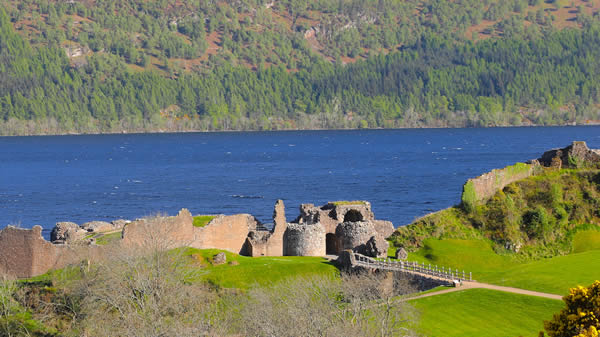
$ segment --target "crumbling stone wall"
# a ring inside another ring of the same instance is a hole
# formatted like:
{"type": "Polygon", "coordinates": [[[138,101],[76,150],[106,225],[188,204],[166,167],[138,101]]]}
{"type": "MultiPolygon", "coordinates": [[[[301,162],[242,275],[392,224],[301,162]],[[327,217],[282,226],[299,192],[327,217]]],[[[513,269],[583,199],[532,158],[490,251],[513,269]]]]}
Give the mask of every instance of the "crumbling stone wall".
{"type": "Polygon", "coordinates": [[[149,240],[161,240],[166,247],[173,248],[187,246],[202,249],[212,248],[225,250],[239,254],[246,254],[244,244],[250,231],[256,229],[258,222],[254,217],[248,214],[240,214],[227,216],[219,214],[204,227],[194,227],[192,214],[186,209],[182,209],[177,216],[137,220],[124,227],[122,244],[126,246],[137,245],[143,245],[149,240]]]}
{"type": "Polygon", "coordinates": [[[575,141],[570,145],[561,149],[555,149],[545,152],[537,161],[542,165],[546,167],[552,167],[560,169],[563,168],[580,168],[589,167],[598,168],[600,165],[600,151],[598,150],[589,149],[584,141],[575,141]]]}
{"type": "Polygon", "coordinates": [[[470,179],[467,182],[463,187],[462,200],[463,205],[469,209],[471,209],[478,203],[486,200],[492,197],[497,192],[509,184],[526,178],[535,174],[535,164],[518,163],[502,169],[495,169],[476,178],[470,179]]]}
{"type": "Polygon", "coordinates": [[[326,233],[335,234],[337,225],[343,222],[370,221],[374,220],[374,215],[371,209],[371,204],[366,201],[358,201],[354,202],[330,202],[318,208],[312,204],[302,204],[300,207],[300,216],[293,222],[298,223],[314,224],[319,223],[324,227],[326,233]]]}
{"type": "Polygon", "coordinates": [[[287,228],[287,221],[285,217],[285,206],[282,200],[278,200],[275,204],[273,216],[274,226],[272,231],[251,231],[248,235],[246,243],[247,254],[253,257],[262,256],[283,256],[284,252],[284,245],[283,240],[284,234],[287,228]]]}
{"type": "Polygon", "coordinates": [[[216,217],[204,227],[199,228],[195,228],[194,240],[191,246],[195,248],[203,249],[212,248],[226,250],[237,254],[248,255],[247,249],[245,243],[248,236],[251,231],[255,231],[259,223],[255,217],[249,214],[239,214],[230,216],[220,215],[216,217]]]}
{"type": "Polygon", "coordinates": [[[600,151],[587,148],[586,142],[580,141],[575,141],[570,145],[561,149],[555,149],[545,152],[539,159],[533,160],[527,163],[519,163],[500,169],[493,170],[476,178],[469,179],[463,187],[462,200],[462,204],[467,210],[471,210],[479,203],[485,201],[509,184],[529,177],[534,175],[542,168],[540,166],[559,169],[564,168],[600,168],[600,151]]]}
{"type": "Polygon", "coordinates": [[[326,242],[325,237],[326,235],[324,227],[319,223],[313,224],[302,224],[290,223],[288,226],[284,236],[284,255],[289,256],[326,256],[326,242]]]}
{"type": "Polygon", "coordinates": [[[37,276],[45,273],[49,270],[55,268],[61,268],[69,264],[77,262],[80,259],[75,252],[62,245],[54,245],[44,239],[41,234],[42,230],[41,226],[36,226],[31,229],[22,229],[10,226],[0,230],[0,272],[8,274],[17,277],[24,278],[37,276]]]}
{"type": "Polygon", "coordinates": [[[193,218],[190,212],[186,209],[182,209],[177,216],[171,217],[158,217],[142,219],[134,221],[128,224],[123,228],[122,241],[121,245],[128,246],[143,246],[149,244],[148,240],[160,241],[164,244],[166,248],[174,248],[184,246],[191,246],[195,240],[194,234],[193,218]]]}
{"type": "Polygon", "coordinates": [[[376,232],[372,222],[359,221],[361,222],[347,222],[339,224],[336,229],[337,247],[340,252],[344,250],[352,250],[361,254],[366,254],[366,244],[369,240],[376,232]]]}

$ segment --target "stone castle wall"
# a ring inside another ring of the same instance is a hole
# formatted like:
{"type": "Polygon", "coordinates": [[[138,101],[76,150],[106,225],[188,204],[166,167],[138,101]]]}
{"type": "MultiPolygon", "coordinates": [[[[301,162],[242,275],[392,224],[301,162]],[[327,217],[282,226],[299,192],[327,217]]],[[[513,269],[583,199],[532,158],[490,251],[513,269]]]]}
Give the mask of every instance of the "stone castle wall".
{"type": "Polygon", "coordinates": [[[246,247],[245,243],[249,233],[255,230],[259,224],[255,217],[249,214],[239,214],[227,216],[223,215],[218,216],[203,228],[195,228],[195,238],[192,247],[202,249],[212,248],[226,250],[238,254],[247,255],[246,247]]]}
{"type": "Polygon", "coordinates": [[[470,179],[467,182],[463,187],[463,191],[461,199],[465,207],[473,207],[478,203],[482,202],[490,198],[496,193],[509,184],[532,176],[535,172],[535,165],[522,163],[517,163],[517,164],[506,167],[502,169],[495,169],[476,178],[470,179]]]}
{"type": "Polygon", "coordinates": [[[278,200],[275,205],[273,216],[274,225],[273,230],[269,232],[261,231],[252,231],[247,238],[246,245],[248,255],[253,257],[264,256],[284,256],[284,234],[287,228],[287,221],[285,215],[285,206],[282,200],[278,200]]]}
{"type": "Polygon", "coordinates": [[[79,262],[82,257],[73,247],[69,247],[65,245],[54,245],[44,239],[41,234],[42,230],[41,226],[36,226],[31,229],[24,229],[8,226],[0,231],[0,268],[0,272],[20,278],[36,276],[46,273],[49,269],[61,268],[67,265],[79,262]]]}
{"type": "Polygon", "coordinates": [[[558,169],[565,168],[600,168],[600,151],[588,148],[586,143],[582,141],[574,141],[572,144],[564,148],[551,150],[544,153],[540,158],[533,160],[528,163],[519,163],[500,169],[495,169],[476,178],[469,179],[463,187],[463,191],[461,200],[463,205],[467,210],[472,209],[478,204],[487,200],[506,186],[514,182],[527,178],[536,174],[542,167],[558,169]]]}
{"type": "Polygon", "coordinates": [[[159,241],[167,248],[172,248],[184,246],[190,246],[194,241],[194,233],[193,218],[190,212],[186,209],[182,209],[177,216],[171,217],[157,217],[138,220],[128,224],[123,229],[122,240],[121,244],[125,246],[143,246],[159,242],[159,241]]]}

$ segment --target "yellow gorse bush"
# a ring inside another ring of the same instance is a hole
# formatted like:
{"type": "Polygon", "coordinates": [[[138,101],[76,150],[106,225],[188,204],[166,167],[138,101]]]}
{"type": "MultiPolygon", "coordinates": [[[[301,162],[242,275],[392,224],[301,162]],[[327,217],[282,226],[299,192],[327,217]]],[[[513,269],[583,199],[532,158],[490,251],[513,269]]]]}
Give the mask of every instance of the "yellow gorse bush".
{"type": "Polygon", "coordinates": [[[591,286],[587,287],[579,286],[575,288],[571,288],[568,295],[562,298],[567,306],[557,314],[555,314],[552,320],[545,322],[545,328],[549,336],[554,337],[599,337],[598,330],[600,330],[600,281],[595,281],[591,286]]]}

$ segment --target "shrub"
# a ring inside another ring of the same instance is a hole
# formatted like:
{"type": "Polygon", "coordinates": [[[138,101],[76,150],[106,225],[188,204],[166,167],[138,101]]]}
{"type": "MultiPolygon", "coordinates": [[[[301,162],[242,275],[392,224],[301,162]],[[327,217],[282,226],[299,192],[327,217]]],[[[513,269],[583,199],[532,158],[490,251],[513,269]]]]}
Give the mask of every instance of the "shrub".
{"type": "Polygon", "coordinates": [[[600,281],[596,281],[588,287],[579,287],[570,289],[570,294],[562,298],[567,306],[553,317],[552,321],[546,321],[544,325],[545,329],[550,337],[597,337],[600,326],[600,281]]]}

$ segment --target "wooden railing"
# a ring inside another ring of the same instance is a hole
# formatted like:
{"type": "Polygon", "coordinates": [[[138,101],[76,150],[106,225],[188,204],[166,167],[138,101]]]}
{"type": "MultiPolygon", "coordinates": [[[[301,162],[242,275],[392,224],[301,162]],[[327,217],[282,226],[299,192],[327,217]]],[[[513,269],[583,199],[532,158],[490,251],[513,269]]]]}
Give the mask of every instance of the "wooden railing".
{"type": "Polygon", "coordinates": [[[404,272],[416,274],[420,274],[429,276],[450,281],[473,281],[471,271],[467,274],[464,270],[461,272],[457,269],[447,268],[429,264],[407,261],[379,260],[356,253],[354,253],[354,258],[357,265],[368,268],[404,272]]]}

